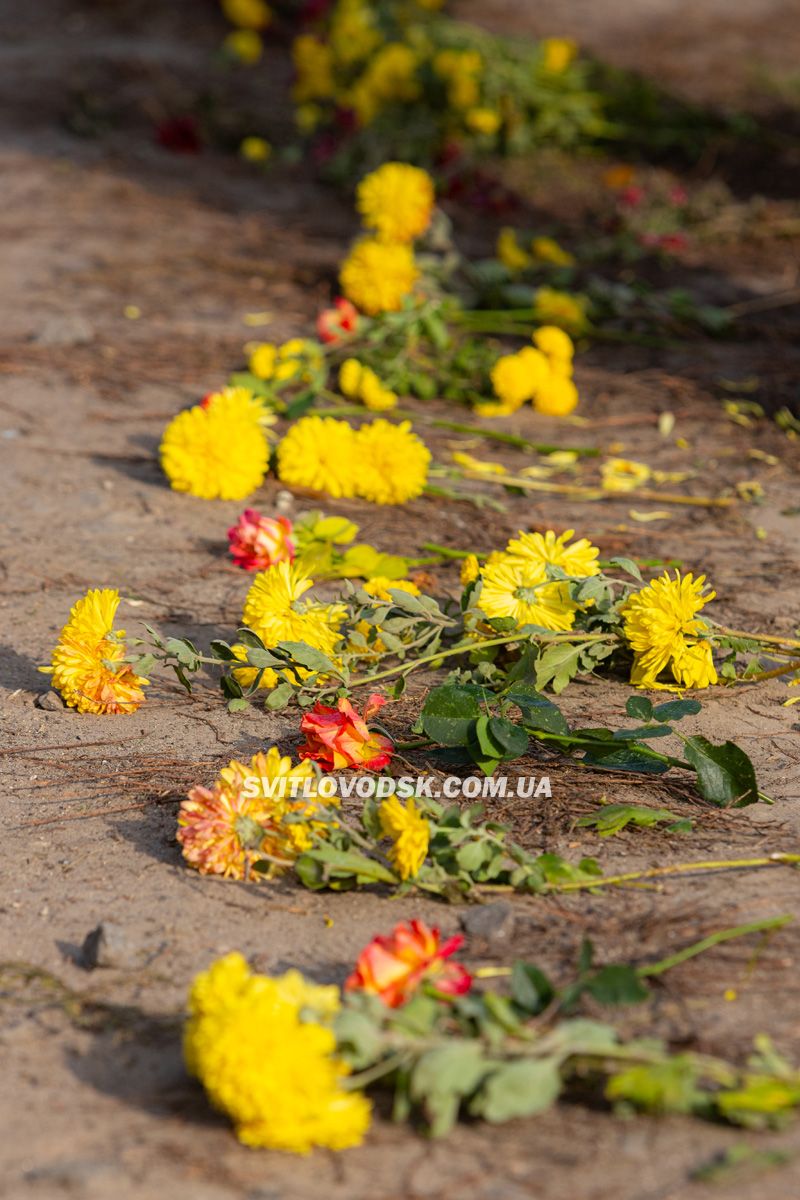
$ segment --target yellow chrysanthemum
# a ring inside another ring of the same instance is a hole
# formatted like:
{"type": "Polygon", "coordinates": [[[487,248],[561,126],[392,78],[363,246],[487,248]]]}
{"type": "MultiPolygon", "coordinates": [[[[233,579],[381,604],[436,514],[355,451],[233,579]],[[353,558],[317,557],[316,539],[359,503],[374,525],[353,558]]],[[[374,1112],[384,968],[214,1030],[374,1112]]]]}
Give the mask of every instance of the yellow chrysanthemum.
{"type": "Polygon", "coordinates": [[[478,602],[479,608],[490,618],[512,617],[519,625],[532,624],[552,631],[566,631],[573,627],[577,604],[570,599],[567,585],[562,582],[548,582],[544,564],[532,560],[502,555],[498,560],[486,564],[482,573],[482,587],[478,602]]]}
{"type": "Polygon", "coordinates": [[[319,344],[311,339],[301,338],[294,338],[287,341],[277,348],[274,371],[274,379],[279,383],[295,381],[309,383],[323,366],[323,353],[319,344]]]}
{"type": "Polygon", "coordinates": [[[576,265],[574,255],[563,249],[553,238],[541,236],[533,239],[531,245],[531,249],[534,256],[538,261],[558,266],[566,267],[576,265]]]}
{"type": "Polygon", "coordinates": [[[574,40],[567,38],[549,38],[542,41],[543,65],[545,70],[553,74],[562,73],[572,63],[578,52],[578,46],[574,40]]]}
{"type": "Polygon", "coordinates": [[[480,565],[477,556],[473,554],[468,554],[462,563],[460,570],[460,583],[465,587],[476,580],[480,573],[480,565]]]}
{"type": "Polygon", "coordinates": [[[272,15],[271,10],[264,0],[221,0],[222,9],[225,16],[231,23],[241,29],[261,30],[267,27],[271,20],[272,15]]]}
{"type": "Polygon", "coordinates": [[[52,675],[52,685],[62,696],[67,706],[77,708],[79,712],[103,715],[135,712],[145,699],[142,689],[149,682],[134,673],[131,666],[120,662],[126,655],[123,630],[113,631],[113,622],[121,599],[116,589],[92,589],[72,607],[69,620],[62,630],[52,656],[51,666],[40,670],[52,675]]]}
{"type": "Polygon", "coordinates": [[[677,571],[673,580],[667,572],[631,596],[622,610],[624,633],[634,653],[631,683],[641,687],[656,687],[659,674],[669,666],[677,683],[684,687],[706,687],[717,682],[717,674],[713,664],[710,644],[701,638],[708,628],[707,623],[696,615],[715,597],[714,591],[704,594],[706,583],[705,576],[682,575],[677,571]]]}
{"type": "Polygon", "coordinates": [[[419,61],[417,53],[409,46],[399,42],[392,42],[381,47],[370,59],[363,73],[350,90],[340,95],[340,102],[354,111],[361,126],[369,125],[387,104],[394,102],[411,103],[419,97],[421,88],[417,76],[419,61]]]}
{"type": "Polygon", "coordinates": [[[538,350],[532,347],[526,347],[516,353],[502,356],[495,362],[490,374],[494,393],[503,405],[512,411],[536,395],[550,377],[550,369],[546,357],[538,350]]]}
{"type": "Polygon", "coordinates": [[[251,66],[260,61],[263,53],[263,43],[259,33],[251,29],[237,29],[230,32],[223,41],[223,48],[231,56],[246,66],[251,66]]]}
{"type": "Polygon", "coordinates": [[[376,238],[363,238],[355,243],[340,269],[340,281],[345,296],[363,312],[371,316],[400,310],[406,297],[410,296],[419,277],[419,272],[411,247],[405,244],[384,242],[376,238]]]}
{"type": "Polygon", "coordinates": [[[546,287],[540,287],[534,295],[534,312],[537,323],[554,325],[575,334],[585,329],[587,325],[587,317],[586,313],[587,303],[586,297],[569,293],[546,287]]]}
{"type": "Polygon", "coordinates": [[[574,345],[569,335],[562,329],[556,326],[550,326],[544,325],[533,332],[532,339],[537,348],[552,362],[571,363],[574,355],[574,345]]]}
{"type": "Polygon", "coordinates": [[[421,595],[420,588],[410,580],[397,580],[382,576],[372,578],[363,584],[363,590],[376,599],[391,601],[390,589],[400,590],[414,596],[421,595]]]}
{"type": "Polygon", "coordinates": [[[496,254],[498,259],[511,271],[515,273],[526,269],[532,265],[532,257],[519,243],[515,230],[510,227],[505,227],[500,230],[496,245],[496,254]]]}
{"type": "Polygon", "coordinates": [[[232,1119],[239,1139],[247,1145],[305,1154],[315,1147],[339,1150],[360,1144],[369,1125],[371,1112],[368,1100],[358,1091],[347,1091],[341,1086],[350,1069],[336,1055],[336,1040],[317,990],[310,984],[299,990],[296,979],[251,974],[242,956],[232,953],[196,977],[189,999],[189,1018],[184,1029],[184,1054],[188,1070],[200,1080],[212,1104],[232,1119]]]}
{"type": "Polygon", "coordinates": [[[601,480],[603,489],[612,492],[627,492],[635,490],[648,482],[652,473],[649,467],[644,463],[618,458],[613,458],[605,461],[601,468],[601,480]]]}
{"type": "Polygon", "coordinates": [[[339,374],[339,386],[342,393],[350,398],[361,400],[367,408],[373,411],[386,411],[396,407],[398,400],[397,394],[385,386],[374,371],[354,358],[349,358],[342,363],[339,374]]]}
{"type": "Polygon", "coordinates": [[[247,594],[243,612],[243,624],[257,634],[269,648],[283,641],[301,641],[332,656],[340,637],[339,626],[345,615],[345,607],[338,605],[323,605],[301,599],[314,582],[304,574],[302,566],[284,561],[276,564],[257,574],[247,594]]]}
{"type": "Polygon", "coordinates": [[[430,839],[430,827],[428,821],[420,812],[413,798],[408,799],[405,806],[397,796],[392,796],[380,805],[379,816],[382,831],[384,835],[392,839],[393,845],[389,853],[389,859],[400,878],[406,880],[417,876],[426,858],[430,839]]]}
{"type": "Polygon", "coordinates": [[[533,404],[536,411],[548,416],[563,417],[569,416],[579,404],[579,396],[577,388],[570,378],[553,370],[539,388],[533,398],[533,404]]]}
{"type": "Polygon", "coordinates": [[[426,484],[431,455],[427,447],[413,431],[409,421],[393,424],[381,418],[361,427],[356,434],[357,494],[363,498],[378,504],[400,504],[416,498],[422,493],[426,484]]]}
{"type": "Polygon", "coordinates": [[[398,243],[412,242],[423,234],[429,227],[435,203],[435,193],[432,179],[423,169],[398,162],[387,162],[364,178],[357,187],[356,203],[363,225],[383,241],[398,243]]]}
{"type": "Polygon", "coordinates": [[[465,115],[465,124],[470,131],[488,136],[495,135],[502,124],[502,116],[497,110],[487,107],[480,106],[470,109],[465,115]]]}
{"type": "Polygon", "coordinates": [[[269,446],[264,426],[275,420],[246,388],[226,388],[193,407],[178,414],[165,429],[160,448],[161,465],[173,489],[206,499],[242,500],[252,494],[262,483],[269,465],[269,446]]]}
{"type": "Polygon", "coordinates": [[[508,541],[507,554],[512,557],[527,560],[539,565],[551,565],[558,566],[569,575],[581,578],[597,575],[601,571],[598,562],[599,550],[587,538],[581,538],[568,545],[575,531],[570,529],[558,536],[551,529],[544,533],[520,531],[517,537],[508,541]]]}
{"type": "Polygon", "coordinates": [[[240,144],[239,149],[240,156],[247,161],[253,163],[263,163],[269,160],[272,153],[272,148],[269,142],[260,136],[251,135],[244,138],[240,144]]]}
{"type": "Polygon", "coordinates": [[[358,398],[364,366],[356,359],[351,357],[343,361],[340,367],[338,379],[339,388],[343,395],[349,398],[358,398]]]}
{"type": "Polygon", "coordinates": [[[296,80],[292,90],[292,98],[298,105],[312,107],[307,102],[331,98],[335,91],[333,54],[329,46],[313,34],[301,34],[292,42],[292,57],[296,75],[296,80]]]}
{"type": "Polygon", "coordinates": [[[356,435],[348,423],[334,418],[311,415],[302,418],[293,425],[279,444],[277,453],[278,475],[283,482],[290,486],[326,492],[334,498],[348,498],[355,495],[357,482],[356,435]]]}

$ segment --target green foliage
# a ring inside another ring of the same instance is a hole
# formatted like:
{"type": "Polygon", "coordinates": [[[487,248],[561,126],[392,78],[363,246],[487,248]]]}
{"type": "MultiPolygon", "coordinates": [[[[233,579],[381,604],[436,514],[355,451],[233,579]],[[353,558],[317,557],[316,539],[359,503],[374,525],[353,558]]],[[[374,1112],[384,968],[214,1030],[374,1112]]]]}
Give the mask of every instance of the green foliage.
{"type": "Polygon", "coordinates": [[[692,828],[692,821],[680,818],[669,810],[661,808],[656,809],[626,804],[604,804],[597,812],[580,818],[577,823],[579,827],[594,828],[600,837],[613,837],[631,825],[645,828],[654,827],[660,824],[667,824],[667,832],[689,832],[692,828]]]}

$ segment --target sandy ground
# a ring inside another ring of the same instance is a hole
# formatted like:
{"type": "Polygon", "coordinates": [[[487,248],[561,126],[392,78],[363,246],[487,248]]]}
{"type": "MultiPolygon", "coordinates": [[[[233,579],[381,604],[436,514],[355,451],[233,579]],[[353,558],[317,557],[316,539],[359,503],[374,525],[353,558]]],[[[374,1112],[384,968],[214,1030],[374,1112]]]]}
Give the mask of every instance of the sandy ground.
{"type": "MultiPolygon", "coordinates": [[[[684,1120],[621,1120],[606,1112],[560,1107],[537,1120],[494,1129],[469,1126],[437,1145],[378,1120],[363,1149],[297,1161],[242,1149],[182,1070],[178,1020],[189,979],[216,955],[239,948],[264,970],[298,966],[321,980],[341,980],[362,944],[403,917],[420,914],[455,932],[460,913],[433,904],[365,896],[312,896],[289,885],[261,888],[203,880],[183,868],[173,836],[178,798],[191,782],[211,780],[222,762],[276,741],[289,751],[298,741],[292,717],[226,713],[210,680],[190,698],[163,679],[135,717],[104,720],[36,706],[47,684],[39,672],[73,601],[89,586],[119,586],[122,624],[133,632],[139,619],[206,641],[236,624],[248,581],[226,561],[224,532],[242,506],[181,498],[167,489],[152,455],[171,414],[220,382],[239,359],[248,311],[272,312],[266,335],[277,340],[304,331],[323,298],[352,222],[346,202],[310,183],[300,169],[261,177],[229,156],[181,158],[154,148],[147,124],[221,84],[203,74],[220,32],[211,7],[195,22],[194,5],[78,6],[49,0],[28,29],[10,3],[0,5],[0,163],[3,203],[0,209],[0,446],[4,520],[0,581],[0,752],[5,768],[0,806],[4,843],[0,904],[0,1036],[3,1064],[0,1194],[5,1200],[278,1197],[325,1194],[336,1200],[462,1197],[466,1200],[624,1200],[787,1199],[800,1191],[798,1127],[758,1136],[684,1120]],[[78,949],[88,931],[105,919],[122,925],[135,965],[88,972],[78,964],[78,949]],[[712,1186],[692,1176],[724,1149],[739,1144],[786,1151],[786,1166],[745,1169],[712,1186]]],[[[797,622],[800,569],[797,449],[769,421],[741,429],[722,413],[719,380],[758,375],[769,402],[797,393],[797,321],[784,310],[747,323],[735,343],[692,343],[669,353],[596,347],[581,357],[577,371],[587,424],[568,430],[568,440],[619,451],[663,469],[700,471],[694,490],[711,493],[756,477],[766,489],[762,506],[676,509],[669,519],[642,526],[629,518],[630,503],[569,505],[552,498],[509,498],[504,514],[422,500],[395,515],[352,502],[327,507],[358,519],[367,539],[411,553],[426,539],[489,550],[521,526],[575,526],[610,554],[662,555],[708,571],[718,592],[718,612],[731,626],[789,633],[797,622]],[[685,450],[657,434],[657,413],[674,411],[685,450]]],[[[799,710],[780,706],[786,690],[776,683],[710,694],[695,727],[715,738],[733,736],[748,750],[775,805],[731,814],[709,813],[679,783],[613,782],[552,763],[553,800],[531,806],[493,805],[526,844],[575,856],[597,853],[608,871],[696,858],[741,856],[796,849],[800,830],[799,710]],[[602,795],[670,805],[696,820],[691,838],[637,831],[606,843],[573,825],[602,795]]],[[[473,943],[471,960],[498,964],[526,954],[564,977],[585,933],[606,961],[655,959],[719,926],[798,911],[798,875],[775,870],[670,883],[655,891],[515,902],[515,942],[473,943]]],[[[789,927],[754,958],[754,943],[732,945],[674,971],[631,1022],[680,1044],[741,1057],[759,1030],[800,1061],[799,933],[789,927]]],[[[560,5],[558,30],[523,12],[532,32],[576,32],[605,52],[624,30],[666,79],[677,62],[695,80],[700,72],[658,34],[674,6],[571,3],[560,5]]],[[[798,246],[766,241],[711,249],[690,265],[691,275],[723,302],[772,293],[797,278],[798,246]]],[[[725,6],[709,3],[692,7],[691,45],[741,45],[759,34],[754,60],[780,67],[789,51],[789,5],[763,3],[737,24],[725,6]]],[[[597,681],[571,688],[563,703],[569,715],[619,717],[629,688],[597,681]]],[[[512,427],[540,440],[566,440],[564,427],[527,413],[512,427]]],[[[402,731],[421,686],[388,719],[402,731]]],[[[269,512],[278,486],[269,480],[255,503],[269,512]]],[[[517,7],[495,2],[489,14],[498,26],[517,7]]],[[[441,570],[437,589],[453,587],[453,571],[441,570]]]]}

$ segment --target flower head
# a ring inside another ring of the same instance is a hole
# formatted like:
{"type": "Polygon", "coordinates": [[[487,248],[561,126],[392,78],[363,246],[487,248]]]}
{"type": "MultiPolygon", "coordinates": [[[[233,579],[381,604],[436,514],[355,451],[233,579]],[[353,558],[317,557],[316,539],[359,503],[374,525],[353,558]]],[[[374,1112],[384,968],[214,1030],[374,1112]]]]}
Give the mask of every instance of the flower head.
{"type": "Polygon", "coordinates": [[[548,72],[555,74],[562,73],[572,63],[578,52],[578,47],[574,40],[567,38],[547,38],[542,42],[543,60],[544,69],[548,72]]]}
{"type": "Polygon", "coordinates": [[[261,59],[263,52],[263,43],[260,35],[255,29],[235,29],[226,36],[223,43],[223,49],[233,58],[247,66],[252,66],[261,59]]]}
{"type": "Polygon", "coordinates": [[[404,1004],[424,981],[430,981],[438,991],[448,995],[461,995],[470,990],[472,979],[464,967],[447,961],[463,944],[463,935],[456,935],[442,943],[438,927],[432,928],[419,919],[405,923],[399,923],[390,936],[376,936],[359,955],[355,969],[345,984],[345,990],[363,991],[379,996],[387,1007],[396,1008],[404,1004]]]}
{"type": "Polygon", "coordinates": [[[545,567],[549,564],[559,567],[569,575],[581,578],[599,574],[600,569],[598,563],[599,550],[585,538],[581,538],[569,544],[574,535],[574,530],[569,529],[557,536],[551,529],[544,533],[520,531],[516,538],[509,541],[506,550],[508,555],[529,561],[545,567]]]}
{"type": "Polygon", "coordinates": [[[241,29],[262,30],[271,22],[272,13],[265,0],[221,0],[224,16],[233,24],[241,29]]]}
{"type": "Polygon", "coordinates": [[[465,125],[472,132],[488,136],[495,135],[502,125],[502,117],[500,112],[495,109],[483,106],[471,108],[465,115],[465,125]]]}
{"type": "Polygon", "coordinates": [[[230,954],[195,979],[189,998],[189,1018],[184,1029],[184,1054],[188,1070],[201,1081],[212,1104],[231,1118],[241,1141],[248,1145],[305,1154],[316,1146],[337,1150],[360,1144],[370,1123],[370,1102],[358,1091],[346,1091],[341,1084],[350,1069],[336,1055],[336,1038],[330,1026],[330,1000],[326,990],[297,980],[293,971],[280,978],[251,974],[241,954],[230,954]]]}
{"type": "Polygon", "coordinates": [[[480,574],[480,566],[478,558],[475,554],[468,554],[462,563],[460,571],[460,583],[465,587],[476,580],[480,574]]]}
{"type": "Polygon", "coordinates": [[[397,796],[392,796],[380,805],[379,816],[382,832],[392,839],[393,844],[389,854],[390,861],[402,880],[406,880],[417,876],[426,858],[430,840],[430,826],[427,820],[419,810],[413,798],[409,798],[405,806],[397,796]]]}
{"type": "Polygon", "coordinates": [[[246,388],[227,388],[219,393],[213,393],[200,404],[178,414],[169,424],[164,432],[160,449],[161,465],[173,489],[206,499],[242,500],[256,490],[262,483],[269,465],[269,448],[264,426],[274,420],[246,388]]]}
{"type": "Polygon", "coordinates": [[[240,144],[239,149],[240,156],[250,163],[263,163],[269,160],[272,153],[272,148],[267,140],[259,136],[252,135],[244,138],[240,144]]]}
{"type": "Polygon", "coordinates": [[[432,179],[425,170],[399,162],[387,162],[363,178],[357,187],[356,202],[364,226],[385,242],[408,243],[421,236],[429,227],[435,203],[435,193],[432,179]]]}
{"type": "Polygon", "coordinates": [[[570,599],[567,584],[556,581],[548,581],[545,565],[532,559],[501,555],[493,562],[487,562],[482,573],[482,588],[477,604],[489,618],[512,617],[519,625],[532,624],[549,630],[565,631],[573,627],[576,604],[570,599]]]}
{"type": "Polygon", "coordinates": [[[519,243],[515,230],[510,227],[505,227],[500,230],[496,245],[496,256],[513,274],[526,269],[532,265],[532,257],[519,243]]]}
{"type": "Polygon", "coordinates": [[[335,498],[348,498],[355,495],[357,483],[356,435],[349,423],[334,418],[311,415],[302,418],[291,427],[278,446],[278,473],[282,481],[291,486],[326,492],[335,498]]]}
{"type": "Polygon", "coordinates": [[[648,482],[652,473],[647,464],[619,458],[611,458],[604,462],[601,469],[602,485],[604,490],[612,492],[626,492],[635,490],[648,482]]]}
{"type": "Polygon", "coordinates": [[[513,411],[535,395],[549,381],[550,371],[547,359],[543,353],[533,347],[527,347],[515,353],[504,355],[497,359],[491,371],[491,379],[494,392],[499,401],[513,411]]]}
{"type": "Polygon", "coordinates": [[[334,302],[334,306],[321,311],[317,319],[316,327],[318,336],[323,343],[330,344],[339,341],[344,335],[356,332],[359,318],[357,309],[350,301],[343,297],[337,297],[334,302]]]}
{"type": "Polygon", "coordinates": [[[308,762],[295,766],[273,746],[265,753],[256,754],[248,765],[232,760],[211,787],[196,786],[190,790],[179,811],[177,839],[187,862],[202,873],[244,880],[268,877],[288,868],[298,855],[310,846],[316,800],[313,770],[308,762]],[[262,862],[266,869],[254,871],[254,864],[262,862]]]}
{"type": "Polygon", "coordinates": [[[345,611],[342,606],[324,605],[301,599],[312,586],[312,581],[298,564],[281,561],[256,576],[246,597],[243,613],[243,624],[260,636],[267,647],[272,647],[283,641],[302,641],[330,656],[334,654],[336,646],[340,639],[339,628],[345,611]]]}
{"type": "Polygon", "coordinates": [[[426,484],[431,455],[427,447],[413,431],[409,421],[393,424],[381,418],[361,427],[355,435],[357,474],[357,494],[377,504],[400,504],[416,498],[422,493],[426,484]]]}
{"type": "Polygon", "coordinates": [[[543,325],[533,332],[532,339],[537,348],[552,362],[571,363],[574,355],[574,345],[568,333],[557,326],[543,325]]]}
{"type": "Polygon", "coordinates": [[[410,295],[419,277],[419,272],[411,247],[404,243],[385,242],[377,238],[366,237],[356,242],[341,267],[340,280],[345,296],[363,312],[373,316],[386,312],[400,311],[406,297],[410,295]]]}
{"type": "Polygon", "coordinates": [[[390,589],[398,590],[414,596],[420,596],[420,588],[412,580],[395,579],[382,576],[377,576],[371,578],[363,584],[363,590],[377,599],[391,601],[390,589]]]}
{"type": "Polygon", "coordinates": [[[229,551],[236,564],[246,570],[264,570],[281,561],[293,561],[295,554],[291,523],[286,517],[266,518],[254,509],[245,509],[234,526],[228,529],[229,551]]]}
{"type": "Polygon", "coordinates": [[[579,333],[586,327],[587,321],[586,311],[587,303],[586,297],[568,293],[547,287],[540,287],[535,294],[534,299],[535,317],[538,323],[555,325],[571,333],[579,333]]]}
{"type": "Polygon", "coordinates": [[[367,408],[373,411],[385,411],[394,408],[398,401],[397,394],[386,387],[372,369],[351,356],[342,363],[339,374],[339,386],[342,393],[350,398],[361,400],[367,408]]]}
{"type": "Polygon", "coordinates": [[[542,384],[533,398],[533,404],[536,411],[550,416],[563,417],[570,415],[579,404],[579,396],[577,388],[571,379],[559,374],[554,369],[542,384]]]}
{"type": "Polygon", "coordinates": [[[92,589],[72,607],[69,620],[62,630],[52,656],[51,666],[41,670],[52,675],[52,686],[60,692],[67,706],[76,708],[81,712],[103,715],[135,712],[145,699],[142,690],[148,681],[134,673],[131,666],[122,662],[126,654],[123,631],[113,631],[113,622],[121,599],[116,589],[92,589]]]}
{"type": "Polygon", "coordinates": [[[329,771],[352,767],[374,771],[382,770],[391,760],[394,751],[391,739],[370,730],[368,722],[385,703],[385,698],[376,693],[368,698],[362,717],[353,707],[349,700],[340,698],[335,709],[318,702],[311,711],[304,714],[299,728],[307,737],[299,752],[301,758],[316,761],[325,770],[329,771]]]}
{"type": "Polygon", "coordinates": [[[704,594],[706,583],[705,576],[681,575],[677,570],[673,580],[667,572],[629,597],[622,610],[624,633],[634,653],[631,682],[640,687],[659,687],[657,676],[669,666],[677,683],[684,687],[707,687],[717,682],[717,674],[713,665],[710,643],[701,639],[709,626],[697,615],[716,594],[712,591],[704,594]]]}

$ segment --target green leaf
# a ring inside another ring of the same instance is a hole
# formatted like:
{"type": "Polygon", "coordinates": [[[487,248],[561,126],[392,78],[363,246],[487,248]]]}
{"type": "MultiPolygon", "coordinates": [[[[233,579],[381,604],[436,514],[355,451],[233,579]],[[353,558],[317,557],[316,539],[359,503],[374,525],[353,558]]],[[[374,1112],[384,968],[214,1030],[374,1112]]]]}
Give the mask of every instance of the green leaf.
{"type": "Polygon", "coordinates": [[[244,698],[234,698],[228,701],[227,710],[231,713],[247,710],[250,706],[250,702],[244,698]]]}
{"type": "Polygon", "coordinates": [[[289,641],[283,641],[279,643],[279,648],[286,651],[291,655],[293,662],[313,671],[324,673],[338,673],[335,665],[327,655],[303,642],[289,641]]]}
{"type": "Polygon", "coordinates": [[[657,721],[675,721],[689,715],[694,715],[700,712],[702,707],[700,701],[693,699],[671,700],[656,706],[653,710],[652,715],[657,721]]]}
{"type": "MultiPolygon", "coordinates": [[[[661,823],[670,822],[681,823],[677,815],[666,809],[651,809],[646,807],[626,804],[608,804],[602,806],[597,812],[580,818],[577,823],[579,827],[595,828],[600,837],[616,836],[630,824],[641,827],[651,827],[661,823]]],[[[691,830],[691,821],[687,827],[691,830]]]]}
{"type": "Polygon", "coordinates": [[[600,744],[587,750],[581,761],[587,764],[600,765],[603,769],[628,771],[646,774],[661,774],[669,769],[670,764],[643,752],[637,752],[636,744],[632,743],[627,746],[619,746],[619,742],[612,741],[606,745],[600,744]]]}
{"type": "Polygon", "coordinates": [[[410,1073],[409,1090],[412,1099],[422,1105],[430,1122],[432,1135],[441,1136],[448,1132],[456,1120],[461,1099],[471,1094],[484,1076],[487,1066],[480,1041],[453,1038],[448,1042],[425,1052],[414,1065],[410,1073]]]}
{"type": "Polygon", "coordinates": [[[677,1056],[665,1062],[631,1067],[611,1077],[606,1087],[606,1097],[613,1101],[625,1101],[637,1107],[651,1112],[672,1113],[689,1113],[704,1099],[697,1085],[697,1069],[691,1059],[685,1056],[677,1056]]]}
{"type": "Polygon", "coordinates": [[[216,657],[222,661],[229,662],[237,661],[236,655],[228,643],[221,640],[215,639],[210,642],[210,649],[212,653],[216,657]]]}
{"type": "Polygon", "coordinates": [[[291,684],[285,681],[279,684],[267,694],[265,701],[265,707],[272,711],[279,711],[287,706],[292,697],[294,690],[291,684]]]}
{"type": "Polygon", "coordinates": [[[581,647],[569,644],[551,646],[538,658],[535,665],[536,675],[536,686],[540,690],[550,683],[555,694],[559,694],[576,674],[580,666],[581,647]]]}
{"type": "Polygon", "coordinates": [[[351,1066],[358,1070],[370,1065],[380,1057],[381,1047],[381,1037],[379,1028],[375,1020],[366,1013],[345,1006],[337,1015],[334,1022],[337,1049],[351,1066]]]}
{"type": "Polygon", "coordinates": [[[424,732],[434,741],[444,746],[463,746],[467,744],[468,738],[481,711],[477,700],[473,694],[456,684],[445,684],[433,689],[426,699],[421,716],[421,721],[424,732]]]}
{"type": "Polygon", "coordinates": [[[610,565],[618,566],[621,570],[637,579],[638,581],[642,582],[642,576],[638,566],[632,559],[622,556],[610,558],[610,565]]]}
{"type": "Polygon", "coordinates": [[[494,743],[502,748],[504,759],[515,759],[524,755],[528,749],[529,739],[526,731],[506,718],[495,716],[491,716],[488,723],[488,733],[494,743]]]}
{"type": "Polygon", "coordinates": [[[626,712],[628,716],[642,720],[649,721],[653,713],[653,706],[650,700],[646,697],[639,694],[628,696],[626,703],[626,712]]]}
{"type": "Polygon", "coordinates": [[[650,724],[629,729],[625,728],[615,731],[613,735],[615,742],[632,742],[638,740],[648,740],[673,735],[673,730],[669,725],[661,724],[650,724]]]}
{"type": "Polygon", "coordinates": [[[516,705],[521,710],[526,728],[564,735],[569,734],[569,725],[559,708],[551,700],[529,684],[520,683],[514,685],[503,694],[503,698],[516,705]]]}
{"type": "Polygon", "coordinates": [[[746,753],[734,743],[728,741],[718,746],[711,743],[702,735],[684,738],[685,756],[697,771],[697,787],[703,798],[720,807],[742,807],[758,802],[758,790],[754,767],[746,753]]]}
{"type": "Polygon", "coordinates": [[[586,984],[586,989],[599,1003],[607,1005],[626,1005],[640,1003],[649,997],[649,989],[642,981],[633,967],[623,964],[613,964],[602,967],[586,984]]]}
{"type": "Polygon", "coordinates": [[[516,1004],[527,1012],[536,1015],[544,1010],[553,998],[554,989],[544,972],[533,964],[517,961],[512,965],[511,984],[511,994],[516,1004]]]}
{"type": "Polygon", "coordinates": [[[562,1084],[557,1059],[515,1061],[501,1066],[490,1074],[470,1106],[470,1112],[492,1123],[498,1123],[543,1112],[553,1104],[561,1091],[562,1084]]]}

